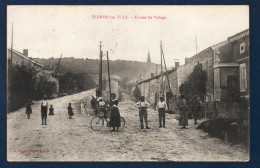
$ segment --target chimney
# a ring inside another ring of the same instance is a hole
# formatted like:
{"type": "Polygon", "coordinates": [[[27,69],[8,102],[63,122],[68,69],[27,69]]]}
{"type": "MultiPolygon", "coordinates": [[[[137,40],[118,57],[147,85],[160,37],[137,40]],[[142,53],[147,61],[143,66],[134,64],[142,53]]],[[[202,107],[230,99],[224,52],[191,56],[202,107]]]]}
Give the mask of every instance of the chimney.
{"type": "Polygon", "coordinates": [[[28,57],[28,49],[23,49],[23,55],[27,57],[28,57]]]}
{"type": "Polygon", "coordinates": [[[179,67],[179,62],[175,62],[175,68],[179,67]]]}
{"type": "Polygon", "coordinates": [[[154,73],[151,73],[151,78],[155,77],[154,76],[154,73]]]}

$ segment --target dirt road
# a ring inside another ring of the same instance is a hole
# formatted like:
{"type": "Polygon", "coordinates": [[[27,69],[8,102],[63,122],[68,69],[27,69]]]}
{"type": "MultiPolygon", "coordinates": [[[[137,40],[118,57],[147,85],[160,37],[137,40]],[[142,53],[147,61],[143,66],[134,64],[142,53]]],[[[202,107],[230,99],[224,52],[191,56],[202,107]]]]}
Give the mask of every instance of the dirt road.
{"type": "Polygon", "coordinates": [[[178,123],[173,115],[166,115],[166,128],[158,128],[158,115],[155,110],[149,109],[148,113],[149,126],[153,129],[140,131],[138,112],[129,96],[124,94],[123,99],[119,104],[121,116],[125,117],[126,125],[122,132],[112,132],[107,127],[97,132],[91,130],[90,125],[90,121],[92,117],[81,113],[79,108],[79,102],[87,96],[88,100],[95,91],[91,90],[72,95],[63,97],[47,101],[54,106],[54,116],[48,116],[47,121],[47,125],[41,125],[40,110],[40,102],[36,102],[32,107],[33,113],[30,119],[26,119],[25,109],[23,108],[14,113],[8,114],[7,119],[8,128],[7,141],[8,161],[245,161],[249,159],[249,155],[244,148],[238,145],[225,144],[224,142],[218,139],[210,137],[202,131],[195,128],[190,120],[188,129],[179,129],[178,123]],[[75,114],[72,120],[68,120],[67,107],[70,101],[73,105],[75,114]]]}

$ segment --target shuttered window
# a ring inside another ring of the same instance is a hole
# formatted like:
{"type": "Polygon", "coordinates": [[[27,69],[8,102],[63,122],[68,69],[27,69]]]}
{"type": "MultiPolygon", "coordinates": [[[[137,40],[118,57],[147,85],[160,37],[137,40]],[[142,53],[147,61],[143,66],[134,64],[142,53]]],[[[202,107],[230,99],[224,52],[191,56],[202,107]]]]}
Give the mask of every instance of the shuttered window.
{"type": "Polygon", "coordinates": [[[247,83],[246,68],[246,64],[244,63],[242,64],[240,64],[240,92],[244,92],[247,91],[247,83]]]}

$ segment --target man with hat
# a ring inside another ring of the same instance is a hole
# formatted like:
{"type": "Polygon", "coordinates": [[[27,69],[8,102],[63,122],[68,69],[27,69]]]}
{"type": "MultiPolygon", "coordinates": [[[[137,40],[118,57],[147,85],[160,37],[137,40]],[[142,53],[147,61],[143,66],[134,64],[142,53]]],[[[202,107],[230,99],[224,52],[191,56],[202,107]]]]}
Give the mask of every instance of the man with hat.
{"type": "Polygon", "coordinates": [[[143,96],[141,96],[141,101],[138,102],[134,104],[136,108],[137,107],[139,110],[139,115],[141,127],[142,130],[144,127],[143,123],[143,119],[145,120],[146,128],[146,129],[150,129],[149,125],[148,127],[148,122],[147,117],[148,119],[147,108],[151,107],[150,106],[150,105],[146,100],[145,102],[145,97],[143,96]]]}
{"type": "Polygon", "coordinates": [[[163,120],[163,128],[165,128],[165,111],[169,109],[168,108],[166,102],[165,102],[163,97],[160,97],[160,101],[157,103],[156,110],[158,110],[159,114],[159,128],[160,128],[162,127],[161,120],[163,120]]]}

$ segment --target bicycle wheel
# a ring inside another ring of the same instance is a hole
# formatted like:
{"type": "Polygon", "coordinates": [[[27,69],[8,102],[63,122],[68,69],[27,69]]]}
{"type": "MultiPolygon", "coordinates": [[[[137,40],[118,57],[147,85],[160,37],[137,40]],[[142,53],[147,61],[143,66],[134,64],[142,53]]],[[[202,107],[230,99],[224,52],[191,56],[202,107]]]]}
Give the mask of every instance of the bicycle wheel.
{"type": "Polygon", "coordinates": [[[95,116],[91,121],[90,125],[92,130],[97,131],[99,131],[104,125],[104,119],[98,116],[95,116]]]}
{"type": "Polygon", "coordinates": [[[121,128],[120,126],[119,129],[119,130],[123,130],[125,125],[125,119],[122,117],[120,117],[121,128]]]}

